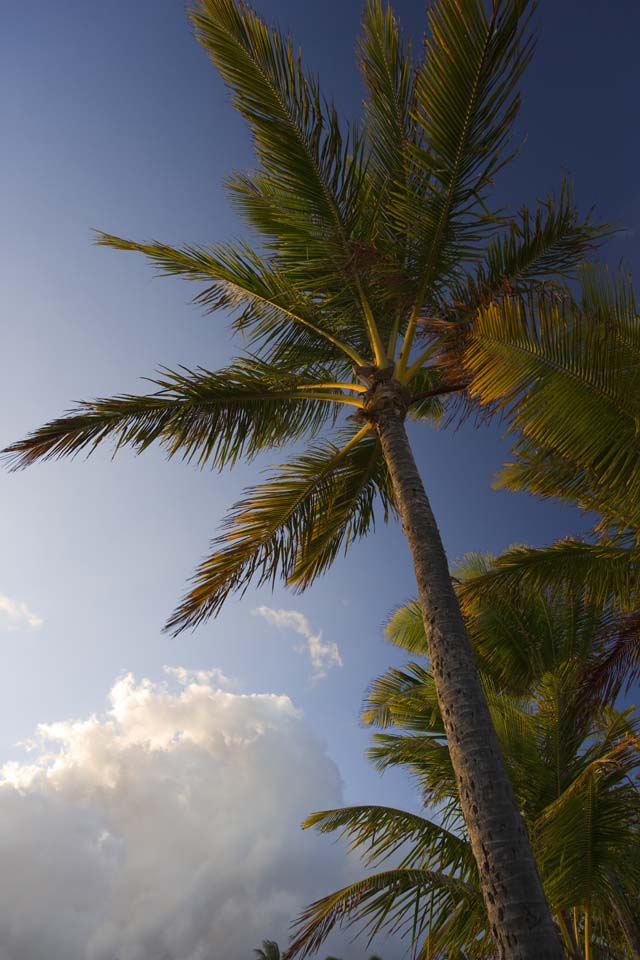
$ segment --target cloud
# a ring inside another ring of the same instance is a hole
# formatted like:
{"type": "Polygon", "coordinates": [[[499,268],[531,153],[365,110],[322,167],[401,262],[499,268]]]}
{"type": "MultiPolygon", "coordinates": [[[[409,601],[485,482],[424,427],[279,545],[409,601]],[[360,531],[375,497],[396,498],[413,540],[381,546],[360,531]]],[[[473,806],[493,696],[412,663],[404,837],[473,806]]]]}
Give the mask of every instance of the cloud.
{"type": "MultiPolygon", "coordinates": [[[[299,830],[300,820],[312,810],[339,805],[342,799],[339,772],[288,697],[271,694],[241,694],[215,688],[205,680],[217,678],[214,670],[177,689],[127,675],[114,683],[107,715],[38,726],[35,752],[24,762],[10,762],[0,769],[0,956],[4,960],[198,960],[247,958],[265,937],[286,943],[289,922],[306,903],[352,879],[346,855],[326,838],[299,830]]],[[[170,668],[171,675],[188,681],[192,671],[170,668]]]]}
{"type": "Polygon", "coordinates": [[[322,639],[322,631],[314,632],[306,616],[296,610],[274,609],[264,605],[257,608],[252,612],[262,617],[275,627],[282,629],[292,629],[307,640],[307,644],[298,650],[307,650],[314,672],[314,680],[325,678],[328,669],[334,666],[342,666],[343,662],[337,644],[333,642],[325,643],[322,639]]]}
{"type": "Polygon", "coordinates": [[[5,595],[0,594],[0,614],[4,615],[0,621],[0,625],[11,631],[23,629],[38,629],[43,623],[43,619],[29,609],[26,603],[14,600],[5,595]]]}
{"type": "Polygon", "coordinates": [[[234,689],[238,687],[238,682],[235,678],[227,677],[220,668],[200,669],[192,669],[179,666],[173,667],[165,665],[162,669],[167,675],[173,677],[181,686],[198,685],[209,685],[213,682],[218,687],[225,689],[234,689]]]}

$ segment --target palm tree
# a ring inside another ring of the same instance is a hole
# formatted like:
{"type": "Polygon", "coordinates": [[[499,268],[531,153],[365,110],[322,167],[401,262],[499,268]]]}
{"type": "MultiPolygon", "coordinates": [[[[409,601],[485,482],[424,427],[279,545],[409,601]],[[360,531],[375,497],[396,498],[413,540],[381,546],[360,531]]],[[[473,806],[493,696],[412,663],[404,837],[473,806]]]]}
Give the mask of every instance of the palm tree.
{"type": "Polygon", "coordinates": [[[624,684],[640,679],[640,436],[637,427],[640,416],[640,321],[630,278],[622,274],[612,279],[605,270],[581,270],[581,298],[515,297],[478,314],[466,329],[450,327],[449,374],[468,378],[470,392],[481,404],[502,409],[516,438],[512,459],[498,475],[497,485],[575,504],[596,518],[591,540],[566,538],[546,548],[514,547],[497,559],[490,576],[507,588],[525,581],[540,590],[562,585],[585,590],[592,604],[617,616],[607,627],[607,641],[587,670],[587,687],[597,696],[613,700],[624,684]]]}
{"type": "MultiPolygon", "coordinates": [[[[262,941],[262,947],[254,950],[257,960],[281,960],[281,954],[280,949],[277,943],[269,940],[262,941]]],[[[380,960],[379,956],[371,956],[368,960],[380,960]]],[[[331,957],[330,956],[325,958],[325,960],[339,960],[339,958],[331,957]]]]}
{"type": "Polygon", "coordinates": [[[197,35],[232,92],[233,102],[251,127],[259,169],[227,180],[232,200],[261,242],[255,250],[246,243],[198,247],[134,242],[101,232],[98,243],[145,254],[161,271],[204,283],[195,300],[211,311],[226,308],[235,312],[234,328],[248,338],[248,351],[223,370],[164,371],[150,396],[121,395],[86,403],[8,448],[16,466],[93,449],[106,438],[141,451],[156,441],[170,454],[217,468],[302,438],[312,441],[306,453],[288,461],[265,483],[251,489],[232,510],[210,556],[198,567],[193,585],[167,625],[176,632],[215,614],[231,591],[278,578],[302,590],[329,566],[339,551],[372,528],[375,507],[400,516],[412,553],[437,689],[474,856],[480,866],[483,894],[501,956],[545,960],[562,954],[487,708],[437,528],[407,437],[405,419],[437,418],[447,400],[462,394],[468,382],[443,375],[434,320],[464,322],[517,290],[523,294],[564,280],[605,232],[578,217],[567,189],[532,211],[508,218],[489,206],[494,177],[509,158],[507,144],[519,106],[518,83],[534,49],[529,27],[533,0],[448,0],[431,5],[424,59],[416,64],[390,9],[377,0],[367,2],[358,54],[366,89],[363,124],[344,125],[303,66],[290,41],[265,23],[241,0],[200,0],[190,16],[197,35]]]}
{"type": "Polygon", "coordinates": [[[281,953],[278,945],[275,941],[267,940],[263,940],[261,947],[253,950],[257,960],[281,960],[281,953]]]}
{"type": "MultiPolygon", "coordinates": [[[[543,593],[527,585],[508,589],[490,578],[491,568],[483,558],[471,557],[461,571],[464,615],[478,656],[487,697],[519,805],[531,834],[545,887],[568,958],[640,958],[640,928],[638,924],[640,865],[639,726],[630,709],[621,712],[593,699],[586,710],[582,696],[582,671],[607,628],[607,617],[595,611],[582,593],[570,590],[543,593]],[[463,592],[471,582],[475,590],[463,592]]],[[[385,730],[375,736],[370,755],[380,770],[399,765],[412,772],[433,819],[390,808],[361,806],[312,814],[305,826],[348,836],[351,849],[363,852],[366,863],[384,869],[311,905],[302,916],[289,956],[305,956],[318,947],[335,923],[358,924],[371,936],[384,927],[409,933],[421,960],[458,956],[479,960],[498,956],[481,896],[478,872],[465,831],[446,732],[437,700],[433,673],[415,662],[389,671],[372,687],[363,714],[365,721],[385,730]],[[388,860],[398,853],[400,864],[389,868],[388,860]]],[[[390,621],[389,639],[414,653],[425,654],[428,645],[418,603],[400,609],[390,621]]]]}

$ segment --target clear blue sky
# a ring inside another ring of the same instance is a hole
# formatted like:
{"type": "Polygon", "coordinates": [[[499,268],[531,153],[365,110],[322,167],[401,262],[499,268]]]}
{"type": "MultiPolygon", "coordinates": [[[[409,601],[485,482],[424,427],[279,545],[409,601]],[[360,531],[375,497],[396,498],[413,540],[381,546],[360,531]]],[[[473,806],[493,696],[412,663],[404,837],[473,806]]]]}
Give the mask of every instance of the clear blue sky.
{"type": "MultiPolygon", "coordinates": [[[[0,262],[3,325],[1,442],[2,446],[81,399],[144,388],[139,380],[162,364],[221,367],[233,351],[222,316],[206,318],[188,303],[192,291],[183,281],[155,278],[141,258],[91,246],[92,226],[133,238],[198,243],[238,237],[244,229],[230,210],[220,182],[227,171],[252,164],[247,134],[203,50],[193,41],[180,0],[112,0],[108,2],[34,0],[4,12],[1,41],[0,262]]],[[[346,800],[415,805],[411,788],[397,775],[379,779],[362,758],[368,735],[358,727],[358,709],[367,684],[398,656],[383,642],[381,626],[392,607],[415,592],[407,550],[398,528],[380,529],[303,597],[263,590],[230,600],[218,619],[176,640],[160,634],[160,627],[238,490],[256,478],[260,463],[219,476],[163,459],[159,452],[111,461],[106,448],[86,462],[52,463],[2,478],[1,595],[23,601],[45,621],[40,628],[0,633],[4,667],[0,676],[0,759],[17,756],[15,742],[30,736],[36,723],[99,713],[113,680],[125,670],[160,681],[164,664],[221,668],[247,691],[288,693],[341,769],[346,800]],[[302,612],[326,641],[338,643],[345,664],[314,685],[308,660],[293,650],[300,638],[275,628],[252,612],[261,604],[302,612]]],[[[540,46],[524,83],[525,99],[517,136],[527,139],[521,156],[501,179],[500,195],[511,208],[549,192],[569,173],[581,208],[596,205],[598,216],[621,223],[625,231],[605,248],[606,259],[636,268],[639,250],[640,189],[637,178],[640,8],[631,0],[542,0],[536,17],[540,46]]],[[[515,541],[541,544],[584,527],[577,513],[489,489],[505,448],[495,427],[455,432],[415,432],[416,451],[451,560],[470,550],[500,551],[515,541]]],[[[261,0],[259,10],[290,30],[303,47],[307,62],[348,115],[359,110],[360,86],[352,52],[360,15],[360,0],[309,2],[261,0]]],[[[401,0],[394,4],[406,30],[418,38],[424,23],[422,2],[401,0]]]]}

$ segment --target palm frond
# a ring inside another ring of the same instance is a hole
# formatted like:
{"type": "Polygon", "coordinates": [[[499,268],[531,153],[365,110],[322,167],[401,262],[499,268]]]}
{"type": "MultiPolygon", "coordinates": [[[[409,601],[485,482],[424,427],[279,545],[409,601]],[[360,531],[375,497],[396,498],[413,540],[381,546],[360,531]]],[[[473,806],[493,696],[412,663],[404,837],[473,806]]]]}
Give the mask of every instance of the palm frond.
{"type": "Polygon", "coordinates": [[[640,416],[640,323],[626,278],[615,283],[587,272],[585,301],[582,306],[540,294],[529,297],[514,297],[481,309],[466,344],[463,362],[471,378],[469,393],[483,404],[495,404],[508,415],[511,430],[520,432],[539,448],[552,450],[589,473],[597,482],[608,488],[623,487],[632,501],[640,497],[640,444],[637,427],[640,416]]]}
{"type": "Polygon", "coordinates": [[[607,224],[593,224],[589,215],[581,217],[573,202],[573,191],[568,181],[564,181],[557,197],[552,194],[538,203],[533,210],[523,206],[516,217],[509,221],[506,229],[490,242],[484,260],[464,282],[454,285],[449,297],[460,319],[473,319],[478,309],[496,300],[529,289],[532,284],[544,283],[546,287],[555,282],[574,277],[579,268],[611,231],[607,224]]]}
{"type": "MultiPolygon", "coordinates": [[[[364,359],[352,345],[340,339],[341,325],[334,309],[328,316],[319,300],[310,298],[272,259],[258,253],[247,244],[219,244],[214,247],[174,247],[155,241],[140,243],[98,231],[96,243],[116,249],[143,253],[165,276],[178,275],[207,285],[193,300],[212,312],[227,308],[235,313],[234,329],[248,335],[250,344],[268,344],[269,350],[283,343],[296,348],[294,356],[299,360],[299,350],[323,350],[327,363],[344,364],[345,358],[352,363],[364,364],[364,359]]],[[[345,332],[353,338],[353,323],[345,332]]]]}
{"type": "Polygon", "coordinates": [[[360,241],[359,231],[368,196],[363,138],[354,126],[343,132],[335,107],[323,100],[316,80],[304,73],[299,53],[295,52],[290,39],[283,37],[276,28],[269,28],[251,8],[234,0],[200,0],[191,15],[197,38],[203,44],[232,93],[233,103],[252,128],[254,147],[260,167],[256,175],[237,175],[227,181],[235,205],[260,234],[264,243],[293,274],[304,276],[305,288],[320,296],[336,286],[360,315],[377,362],[385,361],[385,349],[358,271],[352,268],[353,240],[360,241]]]}
{"type": "Polygon", "coordinates": [[[254,578],[257,584],[274,583],[278,576],[285,582],[305,586],[335,558],[339,550],[366,533],[375,521],[375,501],[380,492],[385,513],[391,507],[384,491],[389,489],[384,462],[380,454],[378,437],[366,427],[341,435],[342,446],[325,441],[312,446],[305,454],[285,464],[266,482],[250,489],[231,511],[226,521],[226,532],[213,542],[214,552],[202,562],[193,578],[194,585],[168,622],[167,628],[177,632],[195,625],[217,612],[230,592],[243,591],[254,578]]]}
{"type": "Polygon", "coordinates": [[[455,943],[456,939],[466,944],[477,943],[476,958],[486,957],[486,934],[483,938],[483,911],[481,895],[477,887],[454,876],[431,871],[396,869],[375,874],[319,900],[307,907],[296,921],[294,937],[285,958],[299,957],[303,960],[319,948],[332,930],[337,926],[349,928],[355,925],[371,940],[380,930],[412,934],[412,939],[422,936],[425,919],[419,908],[431,901],[432,941],[436,939],[439,919],[441,926],[449,921],[447,933],[449,943],[455,943]]]}
{"type": "Polygon", "coordinates": [[[370,153],[368,168],[381,198],[380,205],[383,216],[380,242],[386,247],[384,231],[389,229],[392,250],[400,240],[400,250],[406,254],[406,246],[409,240],[406,229],[408,212],[414,201],[416,171],[411,155],[411,145],[416,143],[417,129],[415,117],[415,67],[412,61],[411,46],[403,40],[398,22],[390,5],[378,0],[369,0],[364,11],[361,37],[358,50],[360,67],[366,87],[365,110],[365,129],[370,153]]]}
{"type": "Polygon", "coordinates": [[[587,698],[594,698],[600,702],[614,702],[623,689],[628,693],[632,685],[640,679],[640,611],[616,615],[608,624],[603,634],[599,655],[588,667],[584,679],[584,691],[587,698]]]}
{"type": "Polygon", "coordinates": [[[484,581],[471,580],[461,587],[461,596],[471,599],[474,593],[481,594],[485,588],[516,591],[524,582],[531,590],[545,591],[563,586],[581,593],[585,600],[602,610],[612,606],[619,609],[630,611],[637,605],[640,591],[640,551],[615,544],[595,543],[566,539],[544,548],[514,546],[495,560],[484,581]]]}
{"type": "Polygon", "coordinates": [[[396,853],[403,854],[398,867],[410,869],[414,867],[445,870],[457,876],[476,876],[476,870],[469,842],[436,822],[406,811],[388,807],[368,805],[364,806],[354,806],[318,812],[307,817],[303,823],[303,829],[313,828],[323,833],[339,832],[338,837],[348,839],[350,852],[360,852],[366,866],[377,866],[396,853]]]}
{"type": "Polygon", "coordinates": [[[410,652],[428,656],[428,644],[424,624],[422,609],[418,600],[413,600],[397,608],[388,621],[385,628],[385,635],[392,644],[404,648],[410,652]]]}
{"type": "Polygon", "coordinates": [[[489,16],[483,0],[440,0],[430,8],[425,61],[416,78],[416,112],[427,146],[415,151],[414,156],[429,178],[431,190],[429,217],[425,223],[424,240],[418,256],[422,288],[424,293],[436,277],[451,276],[460,262],[474,256],[471,247],[486,234],[487,227],[495,228],[495,221],[479,206],[498,170],[505,162],[504,153],[520,103],[517,84],[532,54],[534,43],[527,29],[534,4],[525,0],[501,0],[493,4],[489,16]]]}
{"type": "Polygon", "coordinates": [[[525,438],[520,438],[512,449],[513,460],[507,461],[494,478],[494,486],[512,491],[525,491],[545,499],[555,499],[572,503],[582,510],[595,515],[594,532],[607,540],[636,542],[640,536],[640,502],[628,496],[626,488],[620,485],[603,484],[598,476],[587,466],[582,466],[560,455],[554,450],[540,448],[525,438]]]}
{"type": "Polygon", "coordinates": [[[250,458],[265,448],[277,447],[315,433],[322,427],[335,421],[343,401],[340,397],[308,389],[315,381],[308,376],[280,373],[249,357],[217,373],[204,370],[163,371],[163,378],[150,381],[160,389],[149,395],[123,395],[83,403],[67,414],[42,426],[24,439],[9,446],[3,453],[15,470],[37,461],[72,456],[83,451],[89,454],[104,440],[113,440],[115,451],[129,445],[139,454],[156,441],[166,449],[170,457],[179,454],[186,460],[218,469],[233,464],[241,457],[250,458]]]}

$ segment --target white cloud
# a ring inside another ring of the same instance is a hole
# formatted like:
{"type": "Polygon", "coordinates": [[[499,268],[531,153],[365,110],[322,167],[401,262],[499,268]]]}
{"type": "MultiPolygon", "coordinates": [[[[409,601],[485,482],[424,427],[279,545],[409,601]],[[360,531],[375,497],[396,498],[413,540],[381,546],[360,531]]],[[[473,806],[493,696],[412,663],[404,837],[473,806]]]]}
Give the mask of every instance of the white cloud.
{"type": "Polygon", "coordinates": [[[179,666],[173,667],[165,665],[163,669],[166,674],[172,677],[182,686],[197,685],[211,685],[212,683],[218,687],[225,689],[234,689],[238,687],[238,681],[234,678],[226,676],[223,671],[218,668],[202,669],[192,669],[179,666]]]}
{"type": "Polygon", "coordinates": [[[43,619],[29,609],[25,602],[14,600],[5,595],[0,594],[0,614],[4,615],[0,620],[0,625],[6,629],[10,630],[31,629],[38,629],[43,623],[43,619]]]}
{"type": "Polygon", "coordinates": [[[288,697],[269,694],[244,695],[214,688],[201,678],[189,683],[190,672],[175,668],[171,675],[188,682],[177,690],[127,675],[116,682],[110,694],[110,708],[106,716],[41,725],[36,734],[37,751],[25,763],[7,763],[0,772],[0,960],[211,960],[216,957],[242,960],[266,937],[286,943],[289,922],[305,904],[352,878],[343,852],[325,838],[299,830],[300,820],[312,810],[341,804],[340,774],[288,697]]]}
{"type": "Polygon", "coordinates": [[[252,612],[262,617],[275,627],[282,629],[291,629],[305,638],[307,642],[305,646],[297,649],[307,651],[314,671],[314,679],[319,680],[326,676],[327,670],[334,666],[342,666],[343,662],[337,644],[333,642],[324,642],[322,638],[322,631],[314,632],[306,616],[298,611],[281,609],[275,609],[262,605],[252,612]]]}

